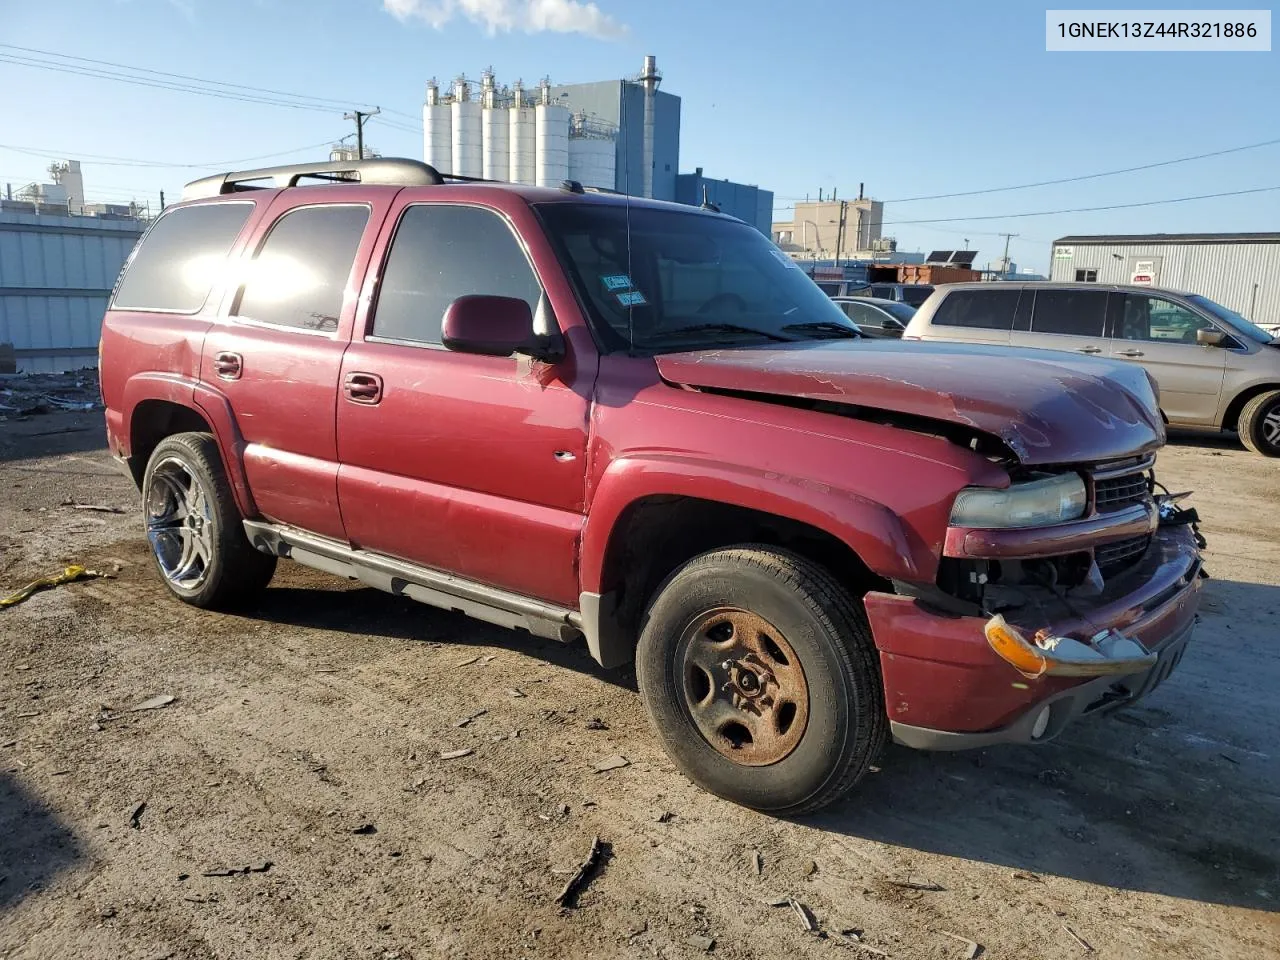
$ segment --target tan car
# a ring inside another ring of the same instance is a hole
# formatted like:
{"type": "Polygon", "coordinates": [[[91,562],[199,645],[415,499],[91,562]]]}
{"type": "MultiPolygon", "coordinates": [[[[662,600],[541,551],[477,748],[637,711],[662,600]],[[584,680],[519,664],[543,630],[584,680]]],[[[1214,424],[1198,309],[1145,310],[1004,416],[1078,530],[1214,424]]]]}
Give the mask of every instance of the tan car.
{"type": "Polygon", "coordinates": [[[1101,285],[1096,283],[1008,282],[948,284],[939,287],[919,309],[904,332],[903,340],[957,341],[1050,349],[1141,364],[1158,383],[1163,414],[1170,425],[1237,431],[1246,448],[1267,456],[1280,457],[1280,340],[1227,308],[1198,295],[1149,287],[1101,285]]]}

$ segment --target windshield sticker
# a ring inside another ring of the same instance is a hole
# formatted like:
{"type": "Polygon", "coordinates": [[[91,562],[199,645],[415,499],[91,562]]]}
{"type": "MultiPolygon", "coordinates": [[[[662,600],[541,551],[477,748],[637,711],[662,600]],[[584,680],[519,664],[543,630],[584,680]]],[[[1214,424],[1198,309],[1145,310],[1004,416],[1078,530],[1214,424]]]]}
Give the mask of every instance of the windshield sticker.
{"type": "Polygon", "coordinates": [[[779,249],[775,248],[770,251],[774,257],[780,261],[786,267],[792,269],[800,269],[796,261],[779,249]]]}
{"type": "Polygon", "coordinates": [[[633,285],[631,278],[627,275],[603,275],[601,280],[607,290],[611,292],[631,289],[633,285]]]}
{"type": "Polygon", "coordinates": [[[621,305],[630,307],[647,305],[647,300],[641,292],[637,291],[626,291],[615,294],[621,305]]]}

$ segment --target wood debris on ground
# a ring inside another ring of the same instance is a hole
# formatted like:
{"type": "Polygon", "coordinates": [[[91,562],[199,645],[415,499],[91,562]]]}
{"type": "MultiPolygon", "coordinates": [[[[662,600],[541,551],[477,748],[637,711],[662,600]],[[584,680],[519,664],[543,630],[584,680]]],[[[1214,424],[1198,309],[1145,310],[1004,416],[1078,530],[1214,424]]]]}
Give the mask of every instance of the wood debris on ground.
{"type": "Polygon", "coordinates": [[[575,905],[577,897],[592,877],[601,860],[603,848],[599,835],[594,837],[586,857],[573,873],[556,898],[556,902],[563,907],[569,907],[575,905]]]}

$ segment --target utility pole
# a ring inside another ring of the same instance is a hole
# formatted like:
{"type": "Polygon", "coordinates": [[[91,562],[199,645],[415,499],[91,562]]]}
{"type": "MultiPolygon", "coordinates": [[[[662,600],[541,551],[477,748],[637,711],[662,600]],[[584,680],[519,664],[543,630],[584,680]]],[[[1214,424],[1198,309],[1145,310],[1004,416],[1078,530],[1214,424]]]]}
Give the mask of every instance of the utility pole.
{"type": "Polygon", "coordinates": [[[344,119],[354,120],[356,125],[357,149],[359,159],[364,159],[363,132],[363,125],[366,120],[380,113],[380,108],[376,107],[371,111],[364,111],[356,110],[350,113],[344,114],[344,119]]]}
{"type": "Polygon", "coordinates": [[[840,265],[846,233],[846,221],[848,201],[840,201],[836,251],[836,267],[840,265]]]}
{"type": "Polygon", "coordinates": [[[1019,234],[1005,233],[997,235],[1004,236],[1006,241],[1004,250],[1004,254],[1002,262],[1002,275],[1008,276],[1009,270],[1009,245],[1012,238],[1019,236],[1019,234]]]}

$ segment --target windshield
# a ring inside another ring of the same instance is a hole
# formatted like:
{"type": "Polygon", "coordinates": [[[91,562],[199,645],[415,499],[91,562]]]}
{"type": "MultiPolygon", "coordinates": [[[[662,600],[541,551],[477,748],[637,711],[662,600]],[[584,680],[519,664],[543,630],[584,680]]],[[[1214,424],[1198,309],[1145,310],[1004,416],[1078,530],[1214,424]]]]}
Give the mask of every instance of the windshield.
{"type": "Polygon", "coordinates": [[[607,349],[657,353],[692,349],[701,344],[746,345],[774,341],[860,335],[846,316],[791,259],[755,229],[743,223],[701,213],[597,203],[551,203],[537,208],[607,349]]]}
{"type": "Polygon", "coordinates": [[[1274,339],[1272,335],[1237,313],[1209,299],[1199,295],[1190,295],[1185,299],[1235,328],[1240,334],[1260,343],[1269,343],[1274,339]]]}

